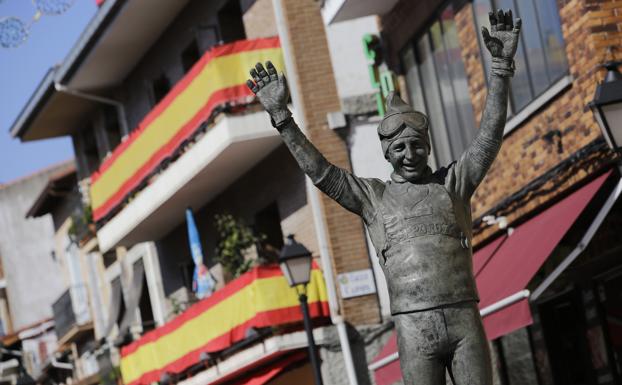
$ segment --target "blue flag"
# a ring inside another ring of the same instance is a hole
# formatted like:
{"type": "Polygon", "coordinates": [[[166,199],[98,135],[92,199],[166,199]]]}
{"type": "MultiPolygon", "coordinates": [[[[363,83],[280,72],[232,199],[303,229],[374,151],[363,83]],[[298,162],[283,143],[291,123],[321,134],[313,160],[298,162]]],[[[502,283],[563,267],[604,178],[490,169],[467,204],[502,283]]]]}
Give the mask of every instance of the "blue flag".
{"type": "Polygon", "coordinates": [[[186,211],[186,215],[189,243],[192,257],[195,267],[193,277],[193,282],[192,289],[196,296],[200,299],[208,297],[213,293],[215,286],[215,281],[203,262],[203,256],[202,249],[198,232],[191,209],[187,207],[186,211]]]}

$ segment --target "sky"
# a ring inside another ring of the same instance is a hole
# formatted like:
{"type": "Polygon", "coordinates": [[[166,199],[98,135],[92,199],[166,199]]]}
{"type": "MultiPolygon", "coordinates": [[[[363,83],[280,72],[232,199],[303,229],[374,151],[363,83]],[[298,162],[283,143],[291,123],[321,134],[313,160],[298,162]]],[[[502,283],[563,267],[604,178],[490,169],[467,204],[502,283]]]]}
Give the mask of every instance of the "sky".
{"type": "MultiPolygon", "coordinates": [[[[46,167],[73,158],[73,152],[70,139],[64,138],[34,141],[24,143],[12,138],[9,132],[11,126],[49,68],[63,60],[97,10],[94,0],[75,0],[71,8],[62,14],[53,16],[43,15],[31,26],[28,39],[16,48],[4,48],[0,46],[0,184],[7,183],[46,167]]],[[[37,12],[32,0],[0,0],[0,21],[4,18],[13,16],[29,22],[37,12]]],[[[54,0],[46,0],[50,3],[54,0]]]]}

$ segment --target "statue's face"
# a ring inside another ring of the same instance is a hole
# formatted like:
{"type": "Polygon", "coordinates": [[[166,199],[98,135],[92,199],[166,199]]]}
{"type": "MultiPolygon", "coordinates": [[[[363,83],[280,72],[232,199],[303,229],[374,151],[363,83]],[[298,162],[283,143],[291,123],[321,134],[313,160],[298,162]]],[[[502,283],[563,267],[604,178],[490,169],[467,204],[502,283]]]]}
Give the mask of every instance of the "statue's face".
{"type": "Polygon", "coordinates": [[[391,164],[395,172],[410,182],[414,182],[425,175],[428,159],[428,152],[426,143],[420,138],[413,136],[406,136],[395,140],[389,147],[387,151],[387,159],[391,164]]]}

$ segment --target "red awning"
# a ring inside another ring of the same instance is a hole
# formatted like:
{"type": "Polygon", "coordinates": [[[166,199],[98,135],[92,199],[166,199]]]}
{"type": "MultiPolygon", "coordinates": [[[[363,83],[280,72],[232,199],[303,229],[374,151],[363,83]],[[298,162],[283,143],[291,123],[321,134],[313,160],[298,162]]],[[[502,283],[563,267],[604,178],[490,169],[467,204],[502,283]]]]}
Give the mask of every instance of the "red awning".
{"type": "Polygon", "coordinates": [[[375,381],[377,385],[388,385],[396,383],[402,379],[399,360],[396,356],[397,348],[397,338],[396,333],[394,330],[383,348],[380,352],[374,359],[372,363],[372,368],[374,372],[375,381]]]}
{"type": "MultiPolygon", "coordinates": [[[[473,255],[474,272],[480,296],[480,310],[496,303],[524,289],[605,181],[610,174],[609,171],[528,221],[515,228],[511,235],[499,238],[473,255]]],[[[484,317],[484,324],[487,336],[491,340],[531,324],[532,320],[528,300],[526,298],[484,317]]]]}
{"type": "MultiPolygon", "coordinates": [[[[479,310],[497,303],[525,289],[527,285],[612,172],[608,172],[596,179],[528,221],[515,228],[510,235],[499,237],[475,253],[473,257],[473,266],[480,297],[479,310]]],[[[491,340],[531,324],[532,318],[527,297],[508,306],[493,312],[483,318],[487,337],[491,340]]],[[[396,357],[397,341],[395,331],[370,366],[374,373],[377,385],[390,385],[401,379],[399,361],[396,357]]]]}

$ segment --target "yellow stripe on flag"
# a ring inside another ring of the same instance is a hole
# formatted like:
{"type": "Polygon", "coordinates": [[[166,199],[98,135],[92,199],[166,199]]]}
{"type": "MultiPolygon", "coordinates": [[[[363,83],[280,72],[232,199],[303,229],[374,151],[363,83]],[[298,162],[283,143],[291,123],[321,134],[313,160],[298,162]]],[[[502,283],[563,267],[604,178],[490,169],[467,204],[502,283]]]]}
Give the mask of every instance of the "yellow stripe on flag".
{"type": "Polygon", "coordinates": [[[142,133],[102,174],[91,186],[91,196],[93,208],[96,209],[106,203],[156,152],[170,141],[181,128],[197,114],[216,91],[245,83],[249,76],[247,71],[256,63],[271,60],[277,68],[285,68],[280,48],[266,48],[217,57],[208,62],[185,89],[174,99],[167,108],[146,127],[142,133]]]}
{"type": "MultiPolygon", "coordinates": [[[[141,345],[137,350],[121,358],[121,370],[125,384],[129,384],[139,379],[143,374],[160,369],[178,360],[187,354],[204,346],[214,339],[223,335],[235,327],[243,324],[259,313],[300,306],[295,290],[290,288],[286,280],[282,275],[272,277],[257,279],[217,304],[183,324],[178,328],[154,341],[141,345]]],[[[327,302],[327,294],[321,271],[313,268],[310,282],[307,287],[308,303],[327,302]]]]}

